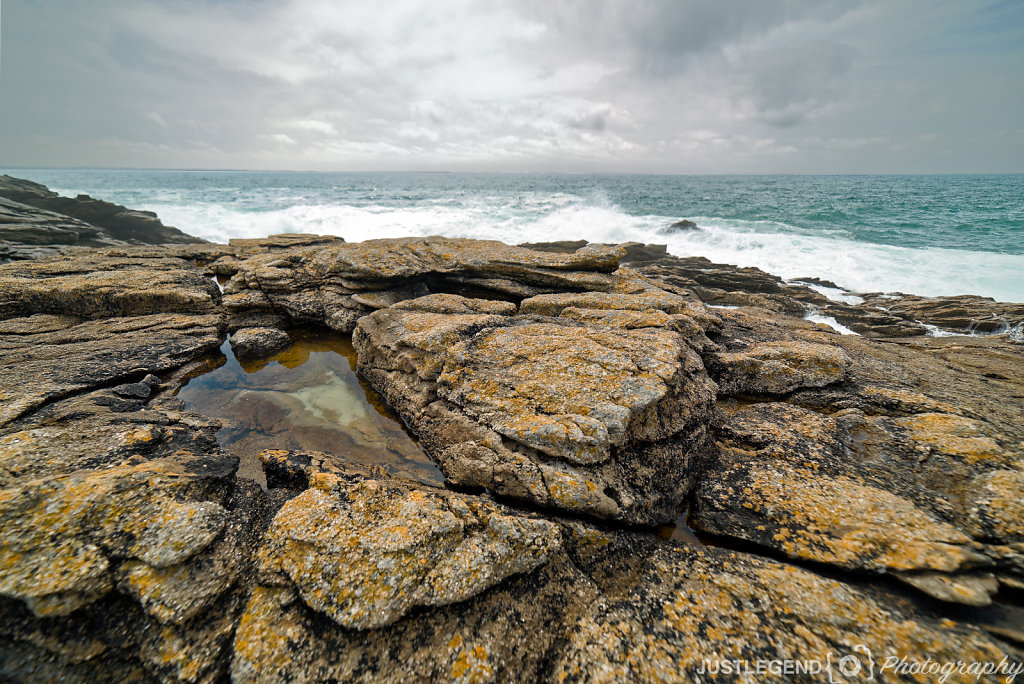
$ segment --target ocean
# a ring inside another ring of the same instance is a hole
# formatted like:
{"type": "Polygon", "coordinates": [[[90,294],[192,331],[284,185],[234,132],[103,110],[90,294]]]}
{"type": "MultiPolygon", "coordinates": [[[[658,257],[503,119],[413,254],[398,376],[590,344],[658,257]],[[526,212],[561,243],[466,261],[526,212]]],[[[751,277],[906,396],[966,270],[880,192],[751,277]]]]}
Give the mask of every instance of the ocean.
{"type": "Polygon", "coordinates": [[[575,174],[360,173],[202,171],[8,169],[3,172],[40,182],[65,195],[84,193],[133,208],[155,211],[164,223],[213,242],[291,232],[331,233],[352,241],[385,237],[439,235],[494,239],[511,243],[584,239],[595,242],[665,243],[672,254],[760,268],[785,278],[815,277],[830,280],[853,292],[903,292],[928,296],[977,294],[1003,301],[1024,302],[1024,175],[900,176],[730,176],[575,174]],[[670,233],[666,226],[685,218],[701,229],[670,233]]]}

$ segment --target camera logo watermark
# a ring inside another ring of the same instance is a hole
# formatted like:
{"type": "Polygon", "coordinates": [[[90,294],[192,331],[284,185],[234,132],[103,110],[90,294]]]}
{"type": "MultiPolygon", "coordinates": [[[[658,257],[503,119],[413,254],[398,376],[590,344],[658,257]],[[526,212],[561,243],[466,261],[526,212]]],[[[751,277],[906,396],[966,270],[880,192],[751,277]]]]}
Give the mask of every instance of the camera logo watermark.
{"type": "Polygon", "coordinates": [[[875,664],[870,649],[861,643],[853,647],[852,652],[844,654],[836,654],[829,652],[826,656],[826,669],[828,674],[829,682],[835,683],[849,681],[859,678],[871,681],[875,679],[875,664]]]}
{"type": "Polygon", "coordinates": [[[855,682],[876,681],[884,674],[889,675],[883,679],[909,676],[926,681],[933,681],[943,684],[955,675],[957,681],[996,676],[1010,684],[1024,671],[1024,663],[1011,661],[1005,656],[998,662],[954,661],[936,661],[929,657],[917,661],[908,657],[888,656],[877,663],[867,645],[859,644],[844,652],[827,652],[823,658],[746,660],[742,659],[703,659],[696,674],[727,678],[745,675],[815,675],[831,684],[844,684],[855,682]]]}

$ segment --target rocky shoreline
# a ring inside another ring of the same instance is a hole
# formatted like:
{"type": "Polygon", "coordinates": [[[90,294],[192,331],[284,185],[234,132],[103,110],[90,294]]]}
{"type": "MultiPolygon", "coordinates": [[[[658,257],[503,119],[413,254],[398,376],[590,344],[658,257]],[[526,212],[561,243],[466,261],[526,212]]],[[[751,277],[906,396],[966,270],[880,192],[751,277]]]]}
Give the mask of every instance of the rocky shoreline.
{"type": "MultiPolygon", "coordinates": [[[[283,235],[219,245],[199,242],[142,214],[131,231],[116,227],[130,210],[85,198],[59,198],[5,177],[0,187],[0,414],[0,678],[12,681],[609,681],[709,681],[708,663],[790,659],[831,665],[844,655],[869,653],[879,682],[910,678],[881,666],[890,659],[1020,663],[1024,657],[1024,349],[1020,337],[1024,306],[971,297],[926,298],[886,293],[847,293],[820,281],[786,282],[761,271],[672,256],[656,245],[563,243],[517,246],[468,239],[416,238],[349,243],[331,236],[283,235]],[[267,449],[258,455],[266,486],[239,474],[239,455],[217,442],[218,421],[189,411],[174,394],[184,379],[214,362],[226,337],[240,357],[269,355],[309,328],[353,335],[359,374],[386,400],[446,476],[443,488],[322,453],[267,449]],[[807,316],[829,319],[857,334],[844,334],[807,316]]],[[[720,674],[721,681],[801,680],[790,673],[720,674]]]]}

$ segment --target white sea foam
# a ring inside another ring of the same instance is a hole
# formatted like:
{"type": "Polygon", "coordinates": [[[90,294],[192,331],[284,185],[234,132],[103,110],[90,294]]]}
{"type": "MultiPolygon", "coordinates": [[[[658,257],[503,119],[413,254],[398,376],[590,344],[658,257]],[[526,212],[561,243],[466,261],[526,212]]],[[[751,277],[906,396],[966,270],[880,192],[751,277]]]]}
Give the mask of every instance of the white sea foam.
{"type": "MultiPolygon", "coordinates": [[[[667,243],[669,252],[679,256],[704,256],[716,262],[760,268],[783,278],[816,277],[827,279],[852,292],[897,291],[931,296],[973,293],[1004,301],[1024,301],[1024,255],[932,248],[910,248],[853,241],[842,236],[808,231],[771,221],[745,221],[712,217],[690,217],[701,229],[668,234],[660,232],[679,217],[629,215],[599,194],[583,198],[559,193],[539,193],[510,200],[507,196],[425,200],[409,206],[326,204],[295,204],[287,207],[279,198],[265,211],[245,211],[209,203],[150,203],[141,207],[158,212],[163,221],[193,235],[220,242],[236,237],[259,237],[281,232],[307,232],[339,235],[349,241],[388,237],[438,235],[492,239],[511,243],[584,239],[594,242],[624,242],[667,243]]],[[[823,294],[841,302],[860,298],[827,287],[823,294]]]]}
{"type": "Polygon", "coordinates": [[[928,332],[929,336],[936,337],[949,337],[962,335],[965,333],[949,331],[930,324],[922,324],[928,332]]]}
{"type": "Polygon", "coordinates": [[[815,323],[827,325],[843,335],[859,335],[856,332],[838,322],[834,317],[821,315],[817,313],[809,313],[804,316],[804,319],[815,323]]]}
{"type": "Polygon", "coordinates": [[[823,295],[832,301],[849,304],[859,304],[864,302],[863,298],[859,296],[851,294],[845,290],[797,280],[792,282],[796,284],[803,285],[823,295]]]}

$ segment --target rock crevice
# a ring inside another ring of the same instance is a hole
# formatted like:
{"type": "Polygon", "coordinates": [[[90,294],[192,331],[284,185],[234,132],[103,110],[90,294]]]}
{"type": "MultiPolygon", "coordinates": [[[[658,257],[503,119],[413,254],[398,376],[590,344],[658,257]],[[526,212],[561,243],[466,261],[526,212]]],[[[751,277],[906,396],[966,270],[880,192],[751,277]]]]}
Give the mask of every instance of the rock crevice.
{"type": "MultiPolygon", "coordinates": [[[[927,338],[903,307],[859,320],[864,337],[843,335],[800,318],[821,293],[758,271],[671,257],[655,247],[564,244],[525,248],[484,241],[421,238],[348,244],[335,237],[289,235],[222,245],[104,246],[0,265],[0,678],[13,681],[526,681],[695,681],[705,659],[822,659],[861,644],[878,658],[1020,662],[1024,612],[1004,598],[1024,588],[1024,428],[1019,409],[1024,352],[1006,336],[927,338]],[[172,393],[183,377],[210,364],[228,332],[256,357],[285,342],[291,328],[312,325],[353,332],[360,374],[392,405],[444,472],[452,488],[434,487],[347,463],[339,453],[262,452],[269,491],[238,475],[238,458],[217,438],[218,422],[186,411],[172,393]],[[666,541],[628,526],[670,522],[688,502],[690,525],[735,549],[666,541]],[[230,278],[222,297],[209,275],[230,278]],[[914,338],[872,342],[886,332],[914,338]]],[[[56,238],[79,225],[66,216],[48,228],[56,238]]],[[[37,213],[14,205],[29,225],[37,213]]]]}

